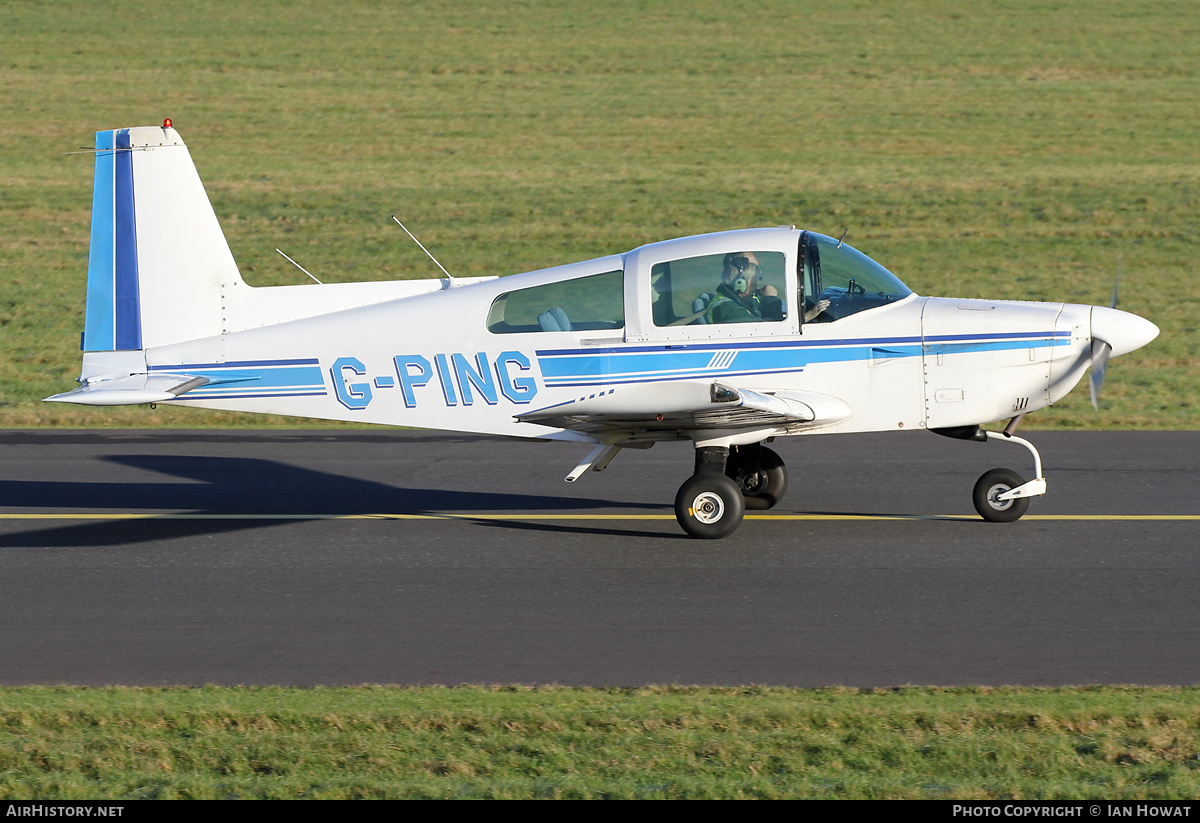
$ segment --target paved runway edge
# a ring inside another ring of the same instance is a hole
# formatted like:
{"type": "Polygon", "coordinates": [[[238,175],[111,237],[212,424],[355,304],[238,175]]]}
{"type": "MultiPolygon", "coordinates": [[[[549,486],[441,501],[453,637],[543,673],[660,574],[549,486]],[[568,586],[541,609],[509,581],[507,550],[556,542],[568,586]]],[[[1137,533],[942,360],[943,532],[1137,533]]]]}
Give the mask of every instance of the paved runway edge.
{"type": "Polygon", "coordinates": [[[1051,488],[1018,523],[986,523],[971,508],[971,489],[982,472],[1004,465],[1027,475],[1024,450],[938,438],[927,433],[780,439],[773,445],[790,467],[789,493],[774,510],[751,512],[729,540],[690,540],[673,520],[672,497],[695,463],[688,444],[622,454],[603,472],[562,483],[584,447],[415,431],[122,431],[107,432],[0,432],[0,683],[151,686],[544,684],[603,687],[657,684],[796,687],[1200,685],[1200,551],[1200,432],[1034,432],[1051,488]]]}

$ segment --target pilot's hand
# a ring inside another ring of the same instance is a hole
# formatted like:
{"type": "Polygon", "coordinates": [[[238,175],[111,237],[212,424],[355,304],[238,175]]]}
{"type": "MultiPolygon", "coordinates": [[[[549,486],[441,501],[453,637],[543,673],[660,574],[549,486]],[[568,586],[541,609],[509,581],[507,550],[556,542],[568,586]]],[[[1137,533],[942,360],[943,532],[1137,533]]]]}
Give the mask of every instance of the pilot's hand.
{"type": "Polygon", "coordinates": [[[822,299],[806,312],[804,318],[805,322],[812,321],[828,308],[831,305],[830,300],[826,299],[822,299]]]}
{"type": "Polygon", "coordinates": [[[766,285],[759,290],[760,296],[767,297],[774,297],[778,296],[778,291],[774,286],[766,285]]]}

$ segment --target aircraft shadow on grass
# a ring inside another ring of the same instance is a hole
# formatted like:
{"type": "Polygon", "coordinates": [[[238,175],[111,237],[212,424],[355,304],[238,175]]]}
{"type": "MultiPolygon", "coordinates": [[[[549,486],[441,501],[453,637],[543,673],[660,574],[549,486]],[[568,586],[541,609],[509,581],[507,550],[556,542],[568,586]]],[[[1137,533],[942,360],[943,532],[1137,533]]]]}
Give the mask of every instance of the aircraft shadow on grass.
{"type": "MultiPolygon", "coordinates": [[[[5,506],[28,511],[46,510],[147,514],[146,519],[94,520],[0,535],[0,547],[58,547],[119,545],[262,528],[306,520],[316,515],[339,516],[370,515],[448,515],[469,520],[472,513],[534,514],[615,508],[662,509],[664,504],[655,503],[401,486],[318,471],[274,461],[252,458],[154,455],[115,455],[101,458],[117,465],[179,477],[181,482],[0,481],[0,497],[5,506]],[[178,519],[172,515],[204,515],[196,519],[178,519]]],[[[616,533],[610,528],[598,528],[598,533],[616,533]]]]}

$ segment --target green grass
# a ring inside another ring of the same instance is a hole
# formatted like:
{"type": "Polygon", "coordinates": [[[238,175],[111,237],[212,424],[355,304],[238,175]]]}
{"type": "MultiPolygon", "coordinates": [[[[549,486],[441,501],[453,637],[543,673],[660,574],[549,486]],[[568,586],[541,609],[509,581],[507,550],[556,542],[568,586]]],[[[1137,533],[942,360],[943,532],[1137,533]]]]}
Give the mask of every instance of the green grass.
{"type": "MultiPolygon", "coordinates": [[[[7,0],[0,13],[0,427],[306,425],[301,421],[169,408],[85,409],[38,402],[72,386],[79,365],[92,177],[90,156],[64,153],[91,144],[95,130],[173,120],[188,144],[246,279],[258,286],[305,280],[273,251],[279,246],[327,282],[436,276],[437,270],[388,218],[395,212],[455,275],[507,274],[626,250],[645,242],[713,230],[791,223],[848,239],[923,294],[1106,303],[1120,260],[1123,306],[1160,324],[1159,340],[1112,364],[1099,414],[1082,391],[1025,421],[1026,428],[1197,428],[1199,367],[1200,20],[1191,1],[1017,0],[967,7],[954,0],[657,3],[646,0],[457,3],[179,2],[149,6],[7,0]]],[[[1197,798],[1199,703],[1195,690],[901,690],[897,692],[749,690],[385,689],[87,690],[0,689],[0,798],[279,797],[730,797],[1197,798]]]]}
{"type": "Polygon", "coordinates": [[[994,689],[795,690],[776,688],[702,689],[402,688],[83,689],[29,687],[0,690],[0,799],[275,798],[689,798],[1186,799],[1200,797],[1200,694],[1194,689],[1105,688],[1044,690],[994,689]]]}
{"type": "Polygon", "coordinates": [[[965,9],[951,0],[865,2],[518,2],[460,3],[176,2],[152,8],[11,0],[1,7],[0,254],[0,426],[254,425],[255,418],[177,410],[48,409],[39,398],[70,388],[76,375],[84,293],[92,166],[87,154],[61,154],[91,143],[94,130],[173,119],[188,143],[246,278],[257,286],[305,279],[273,251],[278,246],[326,281],[428,277],[438,272],[388,218],[396,212],[455,275],[505,274],[617,252],[672,235],[790,222],[847,239],[898,273],[917,293],[1105,303],[1120,259],[1124,274],[1122,306],[1154,319],[1164,332],[1153,345],[1113,363],[1100,414],[1078,390],[1058,408],[1031,416],[1026,426],[1058,428],[1195,428],[1200,421],[1195,388],[1198,363],[1197,205],[1200,189],[1200,21],[1190,0],[1150,3],[1018,0],[965,9]]]}

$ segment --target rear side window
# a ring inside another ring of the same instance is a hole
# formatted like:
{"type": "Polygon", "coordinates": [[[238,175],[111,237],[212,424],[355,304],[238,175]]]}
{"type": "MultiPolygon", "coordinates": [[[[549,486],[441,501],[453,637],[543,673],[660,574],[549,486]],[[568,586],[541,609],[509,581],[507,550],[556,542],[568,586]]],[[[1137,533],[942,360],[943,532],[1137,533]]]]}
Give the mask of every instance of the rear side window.
{"type": "Polygon", "coordinates": [[[498,334],[562,331],[622,329],[625,325],[623,283],[623,272],[619,270],[506,292],[493,301],[488,314],[487,325],[489,331],[498,334]]]}

